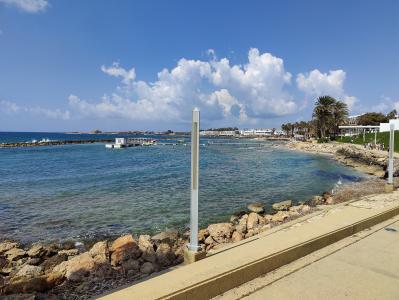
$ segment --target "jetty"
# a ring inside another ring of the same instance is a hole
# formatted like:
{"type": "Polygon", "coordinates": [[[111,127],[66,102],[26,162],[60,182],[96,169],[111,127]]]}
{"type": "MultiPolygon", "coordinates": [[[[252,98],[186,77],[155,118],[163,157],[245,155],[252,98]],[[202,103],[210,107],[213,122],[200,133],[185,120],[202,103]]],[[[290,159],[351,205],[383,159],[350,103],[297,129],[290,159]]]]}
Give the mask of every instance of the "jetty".
{"type": "Polygon", "coordinates": [[[27,147],[34,147],[49,146],[62,145],[83,144],[104,143],[108,143],[114,141],[111,139],[92,139],[90,140],[44,140],[40,141],[20,142],[4,143],[0,143],[0,148],[8,148],[27,147]]]}
{"type": "Polygon", "coordinates": [[[115,138],[115,143],[111,144],[106,144],[105,147],[109,149],[118,149],[130,147],[143,146],[151,146],[156,144],[156,140],[148,138],[115,138]]]}

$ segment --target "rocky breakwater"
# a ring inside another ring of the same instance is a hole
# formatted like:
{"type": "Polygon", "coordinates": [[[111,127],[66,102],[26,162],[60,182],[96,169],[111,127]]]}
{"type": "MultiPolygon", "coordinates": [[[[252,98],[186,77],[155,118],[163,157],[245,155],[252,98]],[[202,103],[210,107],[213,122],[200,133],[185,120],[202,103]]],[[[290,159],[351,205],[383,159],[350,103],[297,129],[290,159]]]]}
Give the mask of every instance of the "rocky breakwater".
{"type": "MultiPolygon", "coordinates": [[[[25,247],[13,241],[6,241],[0,242],[0,297],[12,297],[16,295],[25,299],[32,297],[32,299],[87,299],[123,285],[146,277],[154,273],[181,263],[183,259],[184,247],[188,244],[189,230],[181,234],[174,232],[162,232],[154,236],[146,235],[141,235],[136,238],[132,235],[125,235],[113,240],[100,241],[86,248],[78,247],[73,243],[55,244],[46,244],[38,243],[25,247]]],[[[232,215],[229,222],[210,224],[207,228],[199,230],[199,244],[204,251],[208,252],[266,231],[274,227],[314,211],[313,206],[321,204],[330,204],[334,203],[331,193],[326,193],[321,196],[316,196],[305,204],[293,205],[292,201],[288,200],[273,204],[273,209],[270,213],[266,213],[262,204],[255,203],[248,205],[248,210],[232,215]]]]}
{"type": "MultiPolygon", "coordinates": [[[[360,145],[339,143],[337,142],[324,143],[308,142],[292,141],[287,143],[287,147],[294,150],[302,151],[317,154],[329,154],[338,161],[346,165],[357,169],[362,172],[379,177],[386,177],[388,158],[388,151],[369,150],[360,145]]],[[[394,176],[399,176],[399,155],[395,153],[395,167],[394,176]]]]}
{"type": "Polygon", "coordinates": [[[0,143],[0,148],[8,148],[27,147],[31,147],[50,146],[61,145],[82,144],[104,143],[109,143],[115,141],[111,139],[96,139],[94,140],[70,140],[52,141],[48,141],[28,142],[24,142],[4,143],[0,143]]]}

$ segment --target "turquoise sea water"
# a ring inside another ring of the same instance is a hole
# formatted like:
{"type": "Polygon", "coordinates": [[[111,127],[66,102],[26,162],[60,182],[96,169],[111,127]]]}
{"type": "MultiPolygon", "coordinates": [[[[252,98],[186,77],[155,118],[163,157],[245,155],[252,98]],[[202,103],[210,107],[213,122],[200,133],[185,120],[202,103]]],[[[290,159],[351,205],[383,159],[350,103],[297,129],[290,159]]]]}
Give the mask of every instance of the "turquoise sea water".
{"type": "MultiPolygon", "coordinates": [[[[8,237],[26,242],[70,239],[81,240],[129,232],[140,233],[153,233],[168,229],[185,229],[189,223],[190,145],[158,145],[150,147],[136,147],[118,150],[105,149],[104,144],[93,144],[24,148],[0,149],[0,239],[8,237]]],[[[327,157],[283,150],[271,142],[260,143],[255,141],[226,139],[210,141],[219,144],[208,144],[209,140],[202,138],[200,152],[200,225],[205,226],[210,223],[228,220],[231,214],[246,207],[250,202],[262,202],[270,206],[273,202],[289,199],[304,201],[314,195],[333,188],[337,182],[360,181],[363,175],[339,164],[327,157]]],[[[89,136],[43,133],[0,133],[0,142],[39,140],[43,138],[56,139],[82,139],[103,138],[108,136],[89,136]]],[[[161,142],[174,142],[158,136],[161,142]]]]}

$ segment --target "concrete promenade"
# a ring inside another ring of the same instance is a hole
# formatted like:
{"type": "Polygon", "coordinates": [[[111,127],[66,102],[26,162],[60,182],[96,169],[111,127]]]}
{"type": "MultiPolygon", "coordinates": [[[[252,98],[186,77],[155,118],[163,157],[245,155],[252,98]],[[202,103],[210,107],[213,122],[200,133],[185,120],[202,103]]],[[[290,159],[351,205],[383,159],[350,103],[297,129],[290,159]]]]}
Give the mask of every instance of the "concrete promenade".
{"type": "MultiPolygon", "coordinates": [[[[393,193],[369,196],[350,203],[327,207],[313,214],[272,229],[264,233],[222,249],[203,260],[189,265],[179,267],[171,271],[104,296],[103,299],[209,299],[241,285],[278,268],[363,230],[394,217],[399,214],[399,190],[393,193]]],[[[297,293],[301,293],[305,288],[298,287],[297,293]]],[[[267,298],[262,295],[253,294],[254,297],[267,298]]],[[[329,277],[329,285],[334,284],[329,277]]],[[[351,270],[348,266],[349,277],[351,270]]],[[[273,299],[280,299],[276,295],[273,299]]],[[[265,291],[259,290],[259,294],[265,291]]],[[[344,281],[343,277],[338,279],[344,281]]],[[[359,268],[356,272],[360,272],[359,268]]]]}

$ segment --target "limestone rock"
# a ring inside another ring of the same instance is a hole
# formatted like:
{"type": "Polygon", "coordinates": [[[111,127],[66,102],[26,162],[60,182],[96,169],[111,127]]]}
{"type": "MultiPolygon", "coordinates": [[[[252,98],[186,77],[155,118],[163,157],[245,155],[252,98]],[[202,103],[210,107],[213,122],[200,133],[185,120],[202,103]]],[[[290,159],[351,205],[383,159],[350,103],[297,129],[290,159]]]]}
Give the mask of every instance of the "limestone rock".
{"type": "Polygon", "coordinates": [[[232,242],[237,242],[242,240],[243,238],[243,234],[237,231],[234,231],[232,235],[232,242]]]}
{"type": "Polygon", "coordinates": [[[260,203],[252,203],[247,206],[247,207],[249,211],[256,213],[262,213],[264,210],[264,205],[260,203]]]}
{"type": "Polygon", "coordinates": [[[165,267],[171,265],[175,259],[175,257],[174,253],[168,243],[163,243],[159,245],[156,251],[157,260],[159,264],[163,267],[165,267]]]}
{"type": "Polygon", "coordinates": [[[216,242],[221,243],[225,242],[226,240],[230,238],[233,231],[233,225],[230,223],[215,223],[217,224],[212,224],[207,227],[208,231],[210,235],[216,242]]]}
{"type": "Polygon", "coordinates": [[[41,265],[42,266],[45,273],[52,270],[54,267],[60,264],[68,259],[68,256],[65,254],[57,254],[45,260],[41,265]]]}
{"type": "Polygon", "coordinates": [[[44,292],[48,290],[61,283],[62,283],[63,277],[61,273],[52,273],[52,274],[40,276],[41,277],[27,278],[18,278],[14,280],[9,284],[4,287],[4,294],[20,294],[40,292],[44,292]]]}
{"type": "Polygon", "coordinates": [[[272,221],[273,217],[273,215],[267,214],[268,215],[264,215],[263,220],[264,218],[265,224],[266,224],[272,221]]]}
{"type": "Polygon", "coordinates": [[[272,221],[278,223],[284,222],[285,220],[289,218],[289,214],[287,212],[279,211],[274,215],[273,216],[272,221]]]}
{"type": "Polygon", "coordinates": [[[27,252],[28,256],[31,257],[41,257],[46,254],[44,253],[46,252],[43,246],[44,245],[38,244],[34,244],[27,252]]]}
{"type": "Polygon", "coordinates": [[[8,251],[13,248],[15,248],[19,246],[18,243],[10,241],[4,241],[0,243],[0,254],[4,253],[8,251]]]}
{"type": "Polygon", "coordinates": [[[198,236],[198,240],[201,242],[205,241],[205,240],[209,235],[209,233],[207,229],[201,229],[200,231],[199,229],[198,236]]]}
{"type": "Polygon", "coordinates": [[[311,208],[309,205],[303,205],[301,210],[303,214],[310,212],[311,208]]]}
{"type": "Polygon", "coordinates": [[[317,195],[315,196],[307,203],[311,206],[315,206],[320,205],[324,203],[324,200],[322,196],[319,196],[317,195]]]}
{"type": "Polygon", "coordinates": [[[122,263],[122,267],[126,272],[131,270],[138,271],[140,270],[140,264],[138,260],[131,259],[123,262],[122,263]]]}
{"type": "Polygon", "coordinates": [[[292,200],[285,200],[287,201],[277,202],[279,203],[274,203],[272,206],[273,209],[277,211],[286,210],[288,210],[292,205],[292,200]]]}
{"type": "Polygon", "coordinates": [[[153,264],[149,262],[146,262],[141,266],[140,271],[141,273],[146,274],[150,274],[154,272],[155,270],[155,269],[153,264]]]}
{"type": "Polygon", "coordinates": [[[33,277],[37,277],[43,274],[43,268],[40,266],[24,265],[16,274],[15,276],[31,278],[33,277]]]}
{"type": "Polygon", "coordinates": [[[77,249],[70,249],[66,250],[62,250],[57,253],[61,255],[64,254],[68,256],[68,257],[73,256],[75,256],[79,254],[79,250],[77,249]]]}
{"type": "Polygon", "coordinates": [[[126,235],[121,237],[120,237],[113,242],[112,244],[111,251],[112,251],[111,256],[111,263],[114,267],[115,266],[119,265],[122,261],[127,260],[132,258],[135,259],[141,256],[141,252],[138,245],[131,235],[126,235]]]}
{"type": "Polygon", "coordinates": [[[238,232],[242,234],[245,234],[247,232],[247,228],[246,224],[237,224],[235,228],[236,232],[238,232]]]}
{"type": "Polygon", "coordinates": [[[174,231],[170,231],[168,232],[162,232],[158,234],[153,236],[151,239],[152,240],[157,244],[163,243],[167,243],[170,245],[172,245],[177,241],[178,237],[178,233],[174,231]]]}
{"type": "Polygon", "coordinates": [[[95,262],[89,252],[86,252],[74,257],[67,261],[63,262],[55,267],[54,267],[53,271],[62,273],[68,279],[72,281],[81,281],[85,277],[89,275],[89,273],[95,269],[95,262]]]}
{"type": "Polygon", "coordinates": [[[204,241],[206,245],[211,245],[217,242],[211,237],[213,236],[209,236],[204,240],[206,241],[204,241]]]}
{"type": "Polygon", "coordinates": [[[27,255],[25,250],[18,248],[12,248],[6,252],[5,253],[6,258],[10,261],[15,261],[20,259],[26,256],[27,255]]]}
{"type": "Polygon", "coordinates": [[[107,241],[100,241],[93,245],[89,252],[92,257],[97,264],[103,264],[108,263],[109,259],[109,250],[108,246],[107,241]]]}
{"type": "Polygon", "coordinates": [[[256,213],[253,212],[248,215],[247,224],[247,229],[249,230],[253,229],[258,225],[259,221],[259,217],[257,213],[256,213]]]}
{"type": "Polygon", "coordinates": [[[272,228],[272,225],[269,223],[264,225],[258,230],[261,232],[267,231],[268,230],[272,228]]]}
{"type": "Polygon", "coordinates": [[[139,240],[139,249],[141,250],[142,254],[142,256],[141,256],[144,261],[146,261],[154,263],[156,262],[156,257],[155,253],[154,246],[151,241],[151,237],[148,235],[140,235],[139,240]]]}

